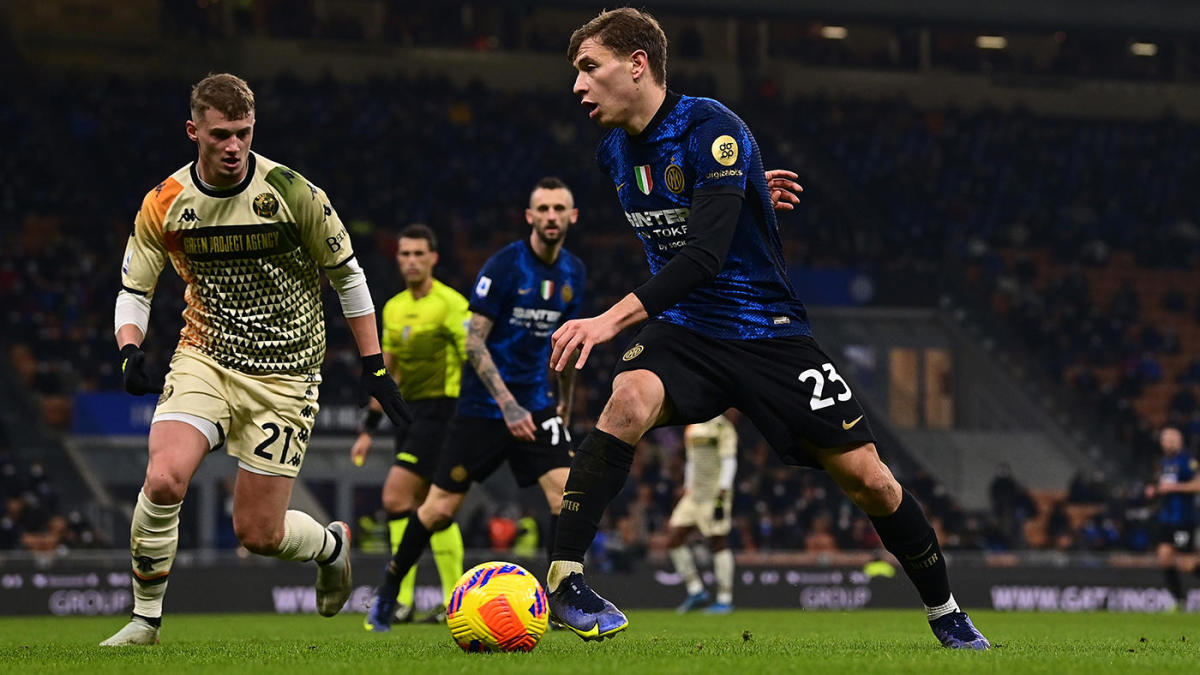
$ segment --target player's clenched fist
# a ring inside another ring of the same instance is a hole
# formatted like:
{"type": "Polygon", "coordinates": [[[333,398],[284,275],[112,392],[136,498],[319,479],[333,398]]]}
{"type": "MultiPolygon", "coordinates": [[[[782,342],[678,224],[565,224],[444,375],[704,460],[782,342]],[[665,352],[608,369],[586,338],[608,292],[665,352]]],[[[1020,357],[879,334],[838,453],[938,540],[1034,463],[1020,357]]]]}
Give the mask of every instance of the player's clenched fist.
{"type": "Polygon", "coordinates": [[[127,392],[134,395],[155,394],[161,394],[163,390],[162,383],[152,381],[145,369],[145,353],[137,346],[133,344],[127,344],[121,350],[121,365],[124,378],[124,385],[127,392]]]}
{"type": "Polygon", "coordinates": [[[362,377],[363,395],[360,404],[366,405],[368,396],[377,400],[393,425],[398,425],[402,422],[411,422],[413,418],[406,404],[402,398],[395,380],[388,374],[383,362],[382,353],[362,357],[362,377]]]}

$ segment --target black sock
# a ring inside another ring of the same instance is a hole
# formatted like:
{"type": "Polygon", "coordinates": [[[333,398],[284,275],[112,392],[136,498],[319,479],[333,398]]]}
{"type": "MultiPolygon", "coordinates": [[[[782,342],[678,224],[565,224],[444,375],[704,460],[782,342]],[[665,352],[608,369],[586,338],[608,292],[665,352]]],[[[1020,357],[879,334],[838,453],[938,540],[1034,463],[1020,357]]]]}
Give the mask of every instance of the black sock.
{"type": "Polygon", "coordinates": [[[1172,566],[1165,569],[1165,578],[1168,589],[1181,607],[1181,609],[1186,600],[1180,573],[1177,567],[1172,566]]]}
{"type": "Polygon", "coordinates": [[[403,578],[412,566],[417,562],[424,551],[428,548],[432,532],[424,526],[419,517],[414,513],[410,518],[393,559],[387,564],[384,580],[379,590],[379,594],[383,597],[393,598],[398,594],[400,585],[403,578]]]}
{"type": "Polygon", "coordinates": [[[918,500],[905,489],[900,505],[893,515],[870,518],[885,548],[896,557],[907,575],[917,589],[925,606],[936,607],[945,604],[951,595],[946,564],[935,533],[925,516],[918,500]]]}
{"type": "Polygon", "coordinates": [[[156,628],[161,628],[162,619],[160,615],[160,617],[149,617],[141,615],[136,613],[132,613],[131,617],[139,618],[146,622],[150,625],[156,628]]]}
{"type": "Polygon", "coordinates": [[[551,514],[549,520],[549,525],[544,542],[546,554],[551,560],[554,552],[554,545],[556,537],[556,532],[560,516],[551,514]]]}
{"type": "Polygon", "coordinates": [[[612,435],[596,429],[585,438],[576,451],[565,487],[562,509],[559,517],[551,561],[561,560],[581,563],[596,534],[600,520],[607,506],[623,487],[627,479],[635,452],[634,447],[612,435]]]}

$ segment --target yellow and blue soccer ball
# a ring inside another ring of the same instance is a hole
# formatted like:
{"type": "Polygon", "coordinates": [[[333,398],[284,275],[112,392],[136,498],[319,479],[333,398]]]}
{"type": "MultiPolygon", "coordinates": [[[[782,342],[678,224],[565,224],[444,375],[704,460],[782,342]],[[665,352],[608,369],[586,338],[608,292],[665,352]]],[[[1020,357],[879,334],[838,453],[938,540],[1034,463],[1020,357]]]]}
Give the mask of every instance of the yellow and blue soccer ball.
{"type": "Polygon", "coordinates": [[[521,566],[507,562],[493,561],[480,564],[467,571],[458,581],[447,607],[446,622],[456,643],[466,652],[494,652],[531,651],[548,628],[547,596],[542,586],[532,574],[521,566]]]}

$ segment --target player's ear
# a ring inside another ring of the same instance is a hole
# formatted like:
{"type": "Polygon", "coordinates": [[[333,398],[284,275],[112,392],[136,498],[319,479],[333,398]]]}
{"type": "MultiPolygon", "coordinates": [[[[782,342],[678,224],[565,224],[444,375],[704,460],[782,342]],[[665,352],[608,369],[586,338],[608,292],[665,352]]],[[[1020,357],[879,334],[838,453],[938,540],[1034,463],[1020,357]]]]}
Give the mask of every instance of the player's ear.
{"type": "Polygon", "coordinates": [[[439,255],[437,251],[432,251],[430,254],[431,266],[435,266],[438,262],[439,258],[439,255]]]}
{"type": "Polygon", "coordinates": [[[569,223],[573,225],[577,222],[578,218],[578,209],[573,207],[570,211],[569,223]]]}
{"type": "Polygon", "coordinates": [[[534,223],[533,212],[531,209],[527,208],[525,210],[525,218],[528,224],[532,225],[534,223]]]}
{"type": "Polygon", "coordinates": [[[189,138],[193,141],[198,141],[198,130],[197,126],[193,120],[187,119],[185,126],[186,132],[189,138]]]}
{"type": "Polygon", "coordinates": [[[640,49],[634,51],[629,58],[630,62],[631,74],[634,80],[638,80],[646,71],[648,67],[648,56],[645,51],[640,49]]]}

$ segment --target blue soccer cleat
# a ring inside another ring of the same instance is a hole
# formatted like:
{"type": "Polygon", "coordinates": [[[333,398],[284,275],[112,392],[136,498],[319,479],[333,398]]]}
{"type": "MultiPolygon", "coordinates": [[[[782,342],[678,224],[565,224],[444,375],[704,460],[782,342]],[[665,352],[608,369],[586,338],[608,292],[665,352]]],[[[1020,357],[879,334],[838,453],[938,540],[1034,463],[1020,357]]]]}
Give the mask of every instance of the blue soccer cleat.
{"type": "Polygon", "coordinates": [[[707,615],[724,615],[732,613],[734,608],[732,604],[726,603],[716,602],[706,608],[703,613],[707,615]]]}
{"type": "Polygon", "coordinates": [[[582,574],[576,572],[567,576],[553,593],[549,594],[548,601],[551,619],[560,623],[574,632],[586,641],[594,640],[598,641],[614,636],[628,627],[628,618],[610,602],[596,594],[587,584],[582,574]]]}
{"type": "Polygon", "coordinates": [[[374,632],[389,632],[397,609],[398,602],[394,594],[381,594],[377,593],[371,602],[364,620],[364,629],[374,632]]]}
{"type": "Polygon", "coordinates": [[[702,589],[698,592],[689,594],[681,604],[677,607],[676,612],[682,614],[707,606],[710,601],[710,596],[707,590],[702,589]]]}
{"type": "Polygon", "coordinates": [[[931,629],[944,647],[956,649],[988,650],[991,646],[989,641],[974,627],[967,614],[961,611],[956,611],[941,617],[930,622],[931,629]]]}

